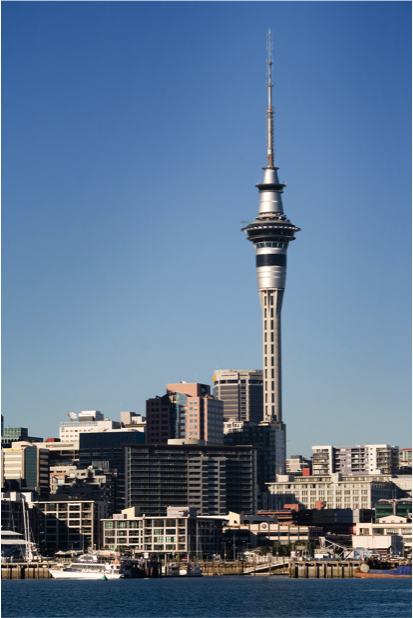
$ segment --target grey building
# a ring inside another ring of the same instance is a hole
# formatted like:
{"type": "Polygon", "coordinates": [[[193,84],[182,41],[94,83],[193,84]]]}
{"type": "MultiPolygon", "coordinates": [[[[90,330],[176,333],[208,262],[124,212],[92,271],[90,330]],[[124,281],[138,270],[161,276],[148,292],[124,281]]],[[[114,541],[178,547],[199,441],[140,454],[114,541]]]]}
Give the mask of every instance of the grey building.
{"type": "Polygon", "coordinates": [[[33,515],[35,540],[42,552],[52,555],[57,551],[80,550],[85,552],[89,549],[100,547],[102,540],[102,531],[101,520],[108,516],[107,501],[103,500],[93,500],[78,496],[56,495],[47,500],[41,501],[34,500],[30,505],[33,515]]]}
{"type": "Polygon", "coordinates": [[[73,466],[53,466],[50,470],[50,490],[51,496],[58,495],[76,496],[78,498],[99,501],[106,501],[108,506],[107,511],[109,516],[113,515],[115,502],[115,491],[117,476],[111,473],[92,466],[86,469],[77,469],[73,466]]]}
{"type": "Polygon", "coordinates": [[[224,515],[230,511],[252,513],[256,511],[257,491],[256,449],[249,446],[204,446],[191,444],[169,445],[126,445],[125,496],[126,508],[137,507],[148,516],[164,515],[168,506],[172,504],[178,507],[190,506],[197,508],[199,515],[224,515]]]}
{"type": "Polygon", "coordinates": [[[102,467],[108,472],[113,473],[115,491],[114,498],[114,512],[118,512],[125,507],[125,444],[143,444],[145,441],[145,433],[138,431],[107,431],[109,432],[84,433],[80,434],[79,463],[79,467],[84,469],[90,466],[102,467]]]}
{"type": "Polygon", "coordinates": [[[228,446],[243,445],[251,445],[257,449],[257,482],[259,490],[259,508],[267,508],[266,500],[267,490],[267,484],[275,482],[278,474],[284,474],[285,468],[285,430],[283,424],[269,423],[227,423],[224,436],[224,444],[228,446]]]}
{"type": "Polygon", "coordinates": [[[223,402],[224,406],[224,418],[227,422],[229,420],[250,421],[258,423],[263,420],[263,370],[216,370],[213,377],[214,391],[215,397],[223,402]]]}

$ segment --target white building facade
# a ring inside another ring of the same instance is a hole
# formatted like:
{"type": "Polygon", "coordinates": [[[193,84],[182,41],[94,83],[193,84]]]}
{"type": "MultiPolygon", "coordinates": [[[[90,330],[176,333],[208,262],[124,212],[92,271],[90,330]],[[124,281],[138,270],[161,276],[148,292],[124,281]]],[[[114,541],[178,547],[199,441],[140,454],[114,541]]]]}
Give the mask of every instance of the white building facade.
{"type": "Polygon", "coordinates": [[[269,496],[269,508],[275,510],[283,509],[285,504],[299,504],[306,509],[316,509],[316,503],[320,502],[325,508],[338,509],[348,508],[353,509],[372,509],[380,499],[391,499],[395,490],[395,486],[390,475],[371,475],[361,476],[349,475],[345,476],[340,473],[323,476],[315,475],[307,477],[296,477],[289,475],[278,475],[277,482],[268,484],[269,496]]]}

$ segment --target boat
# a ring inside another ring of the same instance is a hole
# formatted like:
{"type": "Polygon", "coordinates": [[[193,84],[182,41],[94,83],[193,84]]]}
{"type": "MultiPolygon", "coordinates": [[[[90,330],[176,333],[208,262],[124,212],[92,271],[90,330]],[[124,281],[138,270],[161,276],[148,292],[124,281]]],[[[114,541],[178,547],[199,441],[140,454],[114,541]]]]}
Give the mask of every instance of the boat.
{"type": "Polygon", "coordinates": [[[163,567],[162,568],[162,575],[170,577],[180,577],[178,576],[187,577],[201,577],[203,574],[202,569],[199,565],[195,564],[190,564],[187,566],[181,566],[175,563],[170,563],[163,567]]]}
{"type": "Polygon", "coordinates": [[[412,578],[412,565],[400,565],[396,568],[384,569],[375,569],[370,567],[367,563],[363,563],[355,572],[356,578],[412,578]]]}
{"type": "Polygon", "coordinates": [[[170,577],[176,577],[180,575],[180,568],[178,564],[174,563],[170,563],[165,566],[162,567],[162,575],[164,575],[170,577]]]}
{"type": "Polygon", "coordinates": [[[181,576],[194,577],[200,577],[203,575],[202,568],[197,564],[190,564],[187,566],[183,567],[181,566],[179,570],[179,575],[181,576]]]}
{"type": "Polygon", "coordinates": [[[94,554],[85,554],[80,556],[68,566],[62,565],[63,566],[55,565],[49,569],[51,576],[56,579],[101,579],[105,578],[108,580],[133,577],[130,566],[127,562],[118,560],[108,561],[102,557],[94,554]]]}

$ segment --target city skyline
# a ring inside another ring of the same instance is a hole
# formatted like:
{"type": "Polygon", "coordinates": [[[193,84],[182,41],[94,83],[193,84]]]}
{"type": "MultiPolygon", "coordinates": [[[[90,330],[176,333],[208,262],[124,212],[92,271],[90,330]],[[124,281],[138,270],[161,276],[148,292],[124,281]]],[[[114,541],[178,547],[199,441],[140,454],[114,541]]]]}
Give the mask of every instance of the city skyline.
{"type": "Polygon", "coordinates": [[[283,337],[283,408],[288,430],[287,454],[309,454],[312,444],[400,443],[410,420],[410,344],[411,60],[410,5],[403,3],[275,3],[271,5],[170,3],[4,3],[3,12],[3,413],[6,425],[28,427],[30,435],[53,436],[68,412],[95,409],[116,420],[123,409],[143,414],[146,400],[164,392],[165,384],[183,381],[211,384],[214,369],[262,369],[260,306],[254,290],[254,266],[238,229],[254,219],[256,208],[257,165],[261,165],[266,132],[263,97],[266,30],[275,30],[275,144],[284,184],[288,184],[288,212],[304,231],[289,258],[289,292],[284,302],[283,337]],[[383,196],[383,174],[391,180],[391,194],[383,196]],[[387,233],[396,228],[395,240],[387,233]]]}

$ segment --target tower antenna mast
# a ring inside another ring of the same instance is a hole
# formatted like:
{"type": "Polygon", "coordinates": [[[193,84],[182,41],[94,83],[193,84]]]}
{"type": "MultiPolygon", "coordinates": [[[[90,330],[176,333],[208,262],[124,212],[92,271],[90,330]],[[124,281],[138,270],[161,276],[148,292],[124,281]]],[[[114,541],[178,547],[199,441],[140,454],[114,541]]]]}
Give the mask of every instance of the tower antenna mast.
{"type": "Polygon", "coordinates": [[[268,58],[267,62],[268,68],[268,80],[267,84],[268,90],[268,99],[267,122],[267,167],[274,167],[274,147],[273,124],[273,117],[272,94],[272,66],[273,62],[272,55],[272,34],[270,28],[268,31],[267,40],[268,58]]]}

